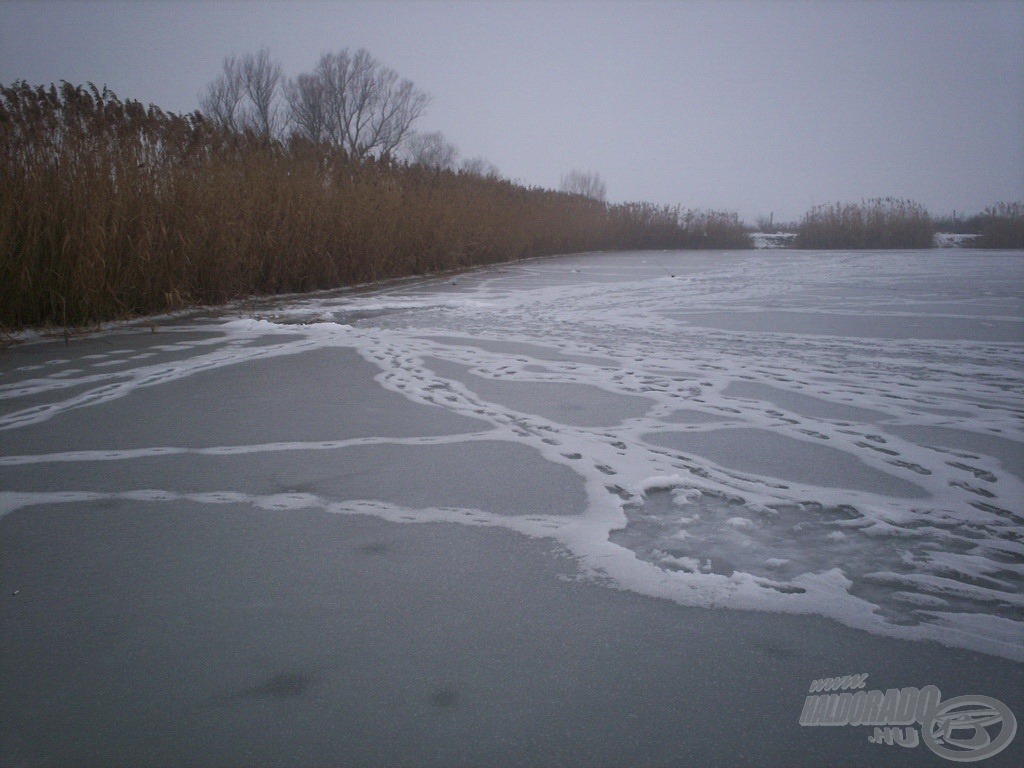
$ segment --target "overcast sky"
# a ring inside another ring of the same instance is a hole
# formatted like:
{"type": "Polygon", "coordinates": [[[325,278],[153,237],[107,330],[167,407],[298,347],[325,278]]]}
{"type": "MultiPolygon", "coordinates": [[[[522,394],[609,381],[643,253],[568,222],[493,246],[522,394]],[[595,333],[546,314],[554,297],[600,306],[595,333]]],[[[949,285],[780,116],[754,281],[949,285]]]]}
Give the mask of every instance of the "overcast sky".
{"type": "Polygon", "coordinates": [[[411,2],[203,2],[0,1],[0,84],[23,78],[36,85],[62,80],[106,84],[119,95],[178,111],[194,111],[200,90],[217,75],[225,56],[268,47],[290,77],[312,69],[320,53],[362,47],[433,97],[420,129],[442,131],[465,157],[484,156],[512,180],[556,188],[563,173],[575,168],[601,172],[611,201],[638,200],[737,211],[747,220],[774,212],[776,220],[798,218],[813,204],[890,195],[918,200],[938,216],[959,210],[978,211],[995,201],[1024,199],[1024,1],[787,2],[702,0],[650,2],[545,1],[411,2]]]}

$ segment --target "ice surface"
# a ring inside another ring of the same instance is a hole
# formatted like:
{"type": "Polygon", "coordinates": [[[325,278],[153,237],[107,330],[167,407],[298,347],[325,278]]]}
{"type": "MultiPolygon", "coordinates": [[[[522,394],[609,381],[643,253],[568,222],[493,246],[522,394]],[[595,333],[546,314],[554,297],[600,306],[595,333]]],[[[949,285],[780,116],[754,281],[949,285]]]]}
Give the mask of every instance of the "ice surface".
{"type": "MultiPolygon", "coordinates": [[[[797,721],[810,680],[832,673],[869,670],[871,687],[935,684],[945,693],[984,691],[1020,712],[1020,665],[928,644],[906,643],[847,630],[827,620],[756,612],[689,609],[576,578],[576,565],[554,542],[524,537],[498,527],[421,521],[422,510],[405,510],[413,519],[388,521],[369,507],[330,514],[307,497],[257,503],[245,495],[148,500],[137,498],[78,500],[26,507],[0,521],[5,585],[15,578],[21,594],[3,596],[0,762],[4,765],[261,766],[665,766],[878,766],[880,750],[865,741],[870,729],[803,729],[797,721]]],[[[884,765],[925,765],[930,754],[884,752],[884,765]]],[[[1022,753],[1013,746],[984,765],[1017,767],[1022,753]]]]}
{"type": "MultiPolygon", "coordinates": [[[[0,385],[0,514],[66,505],[188,504],[206,508],[328,512],[405,523],[446,522],[551,539],[575,557],[584,573],[604,584],[689,605],[819,614],[874,633],[943,643],[1024,661],[1024,481],[1021,477],[1024,254],[940,250],[918,253],[718,253],[594,254],[533,261],[446,278],[262,304],[259,309],[165,323],[156,334],[116,330],[69,345],[34,343],[4,353],[0,385]]],[[[267,679],[247,690],[285,690],[300,678],[267,679]]]]}
{"type": "Polygon", "coordinates": [[[806,417],[836,421],[848,420],[858,422],[871,422],[885,416],[882,413],[850,405],[843,405],[834,401],[824,400],[747,380],[730,383],[723,392],[723,396],[745,399],[755,408],[759,402],[769,402],[806,417]]]}
{"type": "Polygon", "coordinates": [[[651,444],[668,447],[684,455],[697,455],[720,465],[751,473],[809,485],[834,486],[904,497],[926,497],[926,492],[915,484],[869,466],[845,451],[831,447],[827,436],[819,432],[801,440],[766,429],[733,428],[729,429],[708,429],[684,433],[667,431],[643,437],[651,444]]]}
{"type": "Polygon", "coordinates": [[[924,315],[912,312],[881,314],[876,311],[867,316],[856,311],[833,311],[812,309],[780,311],[766,308],[749,311],[738,311],[671,312],[666,314],[690,325],[735,331],[749,331],[792,335],[798,334],[887,339],[968,340],[1004,342],[1018,342],[1022,340],[1022,330],[1019,322],[1003,318],[977,318],[960,316],[924,315]]]}

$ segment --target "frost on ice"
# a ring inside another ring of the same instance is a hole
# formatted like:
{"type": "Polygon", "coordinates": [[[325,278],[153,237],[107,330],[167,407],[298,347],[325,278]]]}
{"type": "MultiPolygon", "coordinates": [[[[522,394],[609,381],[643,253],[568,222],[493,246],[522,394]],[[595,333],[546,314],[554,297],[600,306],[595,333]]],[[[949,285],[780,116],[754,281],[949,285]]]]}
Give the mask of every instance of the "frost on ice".
{"type": "Polygon", "coordinates": [[[265,510],[319,509],[410,523],[442,521],[510,529],[528,536],[554,538],[577,557],[584,572],[625,589],[693,605],[823,614],[858,628],[898,637],[928,639],[1019,660],[1024,658],[1024,470],[1021,383],[1024,315],[1018,291],[1024,269],[1020,255],[940,250],[922,254],[590,254],[479,270],[458,277],[272,303],[253,311],[167,324],[157,336],[111,331],[84,356],[44,343],[10,355],[1,380],[0,514],[38,506],[102,500],[247,504],[265,510]],[[130,436],[102,426],[143,412],[147,428],[130,436]]]}

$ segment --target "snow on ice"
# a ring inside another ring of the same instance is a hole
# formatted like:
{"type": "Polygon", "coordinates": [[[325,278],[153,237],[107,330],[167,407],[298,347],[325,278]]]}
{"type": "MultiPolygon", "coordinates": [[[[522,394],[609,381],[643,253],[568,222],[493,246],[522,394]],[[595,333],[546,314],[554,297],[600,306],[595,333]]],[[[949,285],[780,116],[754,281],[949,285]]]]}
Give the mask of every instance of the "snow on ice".
{"type": "Polygon", "coordinates": [[[211,506],[246,503],[256,509],[321,509],[406,523],[437,521],[501,528],[555,540],[577,557],[584,572],[620,588],[692,605],[825,615],[853,627],[901,638],[930,640],[1024,661],[1024,396],[1022,393],[1022,254],[947,250],[920,253],[599,253],[489,267],[451,278],[265,303],[260,309],[167,322],[155,338],[128,331],[105,332],[105,350],[75,358],[64,346],[48,349],[35,363],[11,367],[0,378],[0,515],[31,506],[111,499],[159,502],[180,499],[211,506]],[[164,391],[168,398],[152,399],[154,443],[46,429],[79,413],[164,391]],[[269,402],[246,382],[277,364],[333,395],[347,410],[307,413],[282,409],[294,392],[278,391],[269,402]],[[185,391],[172,389],[199,377],[237,371],[219,398],[251,398],[250,423],[190,406],[185,391]],[[327,352],[371,366],[372,383],[333,381],[327,352]],[[340,485],[327,479],[333,461],[377,471],[372,482],[340,485]],[[432,493],[431,456],[443,456],[465,476],[438,481],[432,493]],[[243,462],[277,481],[252,481],[247,487],[217,484],[241,476],[243,462]],[[191,474],[191,488],[160,478],[189,474],[183,462],[200,455],[208,471],[191,474]],[[415,415],[427,408],[448,418],[444,430],[415,415]],[[406,432],[386,417],[404,402],[406,432]],[[195,425],[183,428],[181,414],[200,409],[195,425]]]}

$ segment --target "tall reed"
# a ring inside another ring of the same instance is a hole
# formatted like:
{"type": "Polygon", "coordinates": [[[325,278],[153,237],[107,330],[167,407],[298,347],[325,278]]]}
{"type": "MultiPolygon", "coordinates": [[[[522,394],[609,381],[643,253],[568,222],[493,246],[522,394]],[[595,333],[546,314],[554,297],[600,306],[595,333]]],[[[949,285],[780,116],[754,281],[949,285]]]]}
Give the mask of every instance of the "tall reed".
{"type": "Polygon", "coordinates": [[[973,231],[978,233],[979,237],[967,243],[971,247],[1002,249],[1024,249],[1024,202],[1001,202],[986,208],[982,214],[972,217],[969,222],[973,231]]]}
{"type": "Polygon", "coordinates": [[[281,142],[218,128],[200,114],[176,115],[91,86],[31,86],[22,81],[0,91],[0,330],[50,324],[79,325],[263,293],[296,292],[548,254],[615,248],[750,247],[749,239],[735,215],[639,205],[610,205],[577,195],[520,186],[501,179],[398,163],[387,158],[353,161],[340,150],[296,139],[281,142]]]}
{"type": "Polygon", "coordinates": [[[806,214],[798,225],[795,247],[814,249],[897,249],[930,248],[934,246],[934,228],[930,215],[921,205],[911,201],[891,197],[870,199],[857,204],[834,203],[813,208],[806,214]]]}

